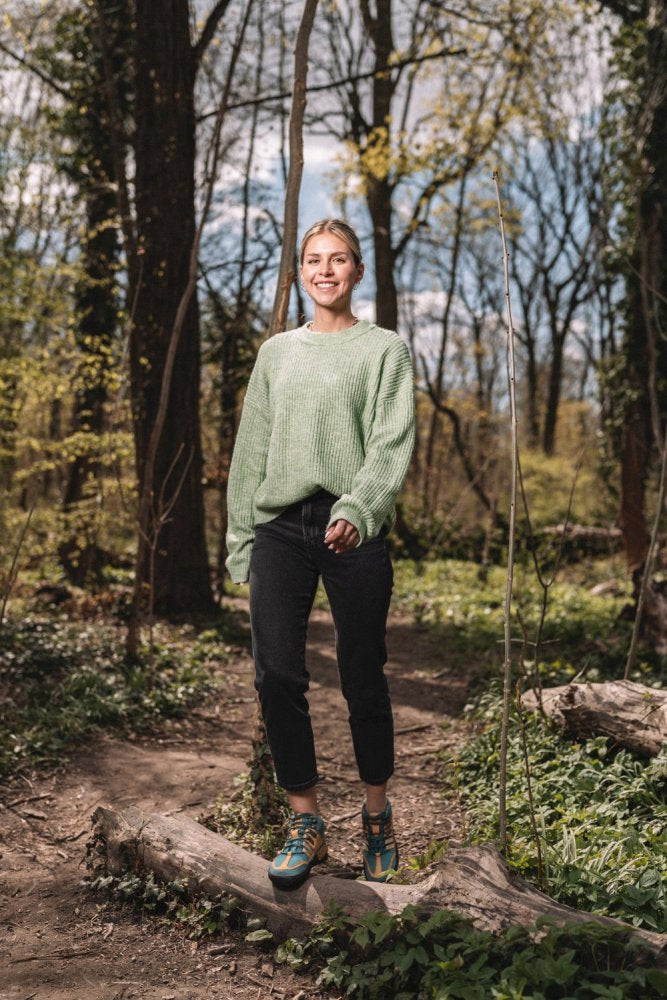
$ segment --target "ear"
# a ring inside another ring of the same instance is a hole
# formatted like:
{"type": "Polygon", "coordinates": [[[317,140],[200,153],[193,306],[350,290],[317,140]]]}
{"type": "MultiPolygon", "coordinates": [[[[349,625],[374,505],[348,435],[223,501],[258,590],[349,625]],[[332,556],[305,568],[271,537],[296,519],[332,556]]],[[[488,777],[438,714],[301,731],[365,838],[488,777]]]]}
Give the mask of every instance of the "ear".
{"type": "Polygon", "coordinates": [[[364,275],[365,271],[365,264],[361,261],[357,267],[357,282],[361,281],[364,275]]]}

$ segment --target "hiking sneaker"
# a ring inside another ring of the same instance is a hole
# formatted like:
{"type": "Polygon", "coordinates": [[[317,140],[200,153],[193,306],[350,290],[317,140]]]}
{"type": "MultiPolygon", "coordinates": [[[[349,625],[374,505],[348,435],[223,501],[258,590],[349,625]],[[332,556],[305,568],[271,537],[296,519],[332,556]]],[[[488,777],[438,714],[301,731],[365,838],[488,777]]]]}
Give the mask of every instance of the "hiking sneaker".
{"type": "Polygon", "coordinates": [[[367,848],[363,853],[364,875],[368,881],[386,882],[388,871],[398,869],[399,855],[393,829],[392,808],[388,799],[384,811],[377,814],[368,814],[365,803],[362,807],[362,821],[365,839],[367,840],[367,848]]]}
{"type": "Polygon", "coordinates": [[[322,817],[306,812],[298,813],[291,812],[289,823],[289,833],[284,846],[270,865],[268,871],[269,878],[277,887],[288,890],[300,886],[307,878],[313,866],[327,859],[328,854],[325,836],[325,829],[322,817]]]}

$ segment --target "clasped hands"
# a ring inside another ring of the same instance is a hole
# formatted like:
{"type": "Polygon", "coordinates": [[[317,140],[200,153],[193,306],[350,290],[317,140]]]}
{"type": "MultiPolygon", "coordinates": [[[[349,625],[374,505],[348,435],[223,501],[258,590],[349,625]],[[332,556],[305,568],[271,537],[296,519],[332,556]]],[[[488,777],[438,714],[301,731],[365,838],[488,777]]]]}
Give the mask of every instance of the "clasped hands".
{"type": "Polygon", "coordinates": [[[343,552],[353,548],[358,544],[360,536],[356,527],[349,522],[343,519],[338,519],[325,531],[324,541],[326,545],[337,553],[343,552]]]}

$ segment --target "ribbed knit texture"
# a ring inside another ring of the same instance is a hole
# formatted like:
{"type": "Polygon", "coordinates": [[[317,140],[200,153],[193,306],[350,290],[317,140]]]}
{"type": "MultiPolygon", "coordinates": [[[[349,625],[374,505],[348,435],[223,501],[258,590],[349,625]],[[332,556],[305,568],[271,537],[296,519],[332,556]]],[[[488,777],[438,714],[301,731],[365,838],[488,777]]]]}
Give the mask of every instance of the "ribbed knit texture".
{"type": "Polygon", "coordinates": [[[313,332],[305,326],[275,335],[261,344],[247,387],[230,467],[227,491],[228,521],[226,566],[234,583],[247,581],[255,525],[271,520],[289,506],[323,488],[341,498],[332,507],[327,527],[342,518],[356,526],[360,537],[358,545],[377,535],[384,523],[390,531],[396,520],[395,501],[407,475],[415,437],[413,366],[408,347],[396,333],[361,320],[351,327],[331,333],[313,332]]]}

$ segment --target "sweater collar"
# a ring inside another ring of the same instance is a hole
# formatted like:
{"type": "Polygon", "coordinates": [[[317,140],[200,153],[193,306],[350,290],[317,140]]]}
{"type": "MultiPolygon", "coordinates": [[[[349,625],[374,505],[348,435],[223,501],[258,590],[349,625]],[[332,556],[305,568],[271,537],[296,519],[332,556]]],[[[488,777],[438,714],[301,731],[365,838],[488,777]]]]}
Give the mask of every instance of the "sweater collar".
{"type": "Polygon", "coordinates": [[[319,346],[336,346],[350,341],[360,336],[368,331],[372,325],[368,320],[359,320],[356,324],[344,329],[331,332],[318,332],[309,330],[307,324],[295,329],[292,334],[303,342],[319,346]]]}

